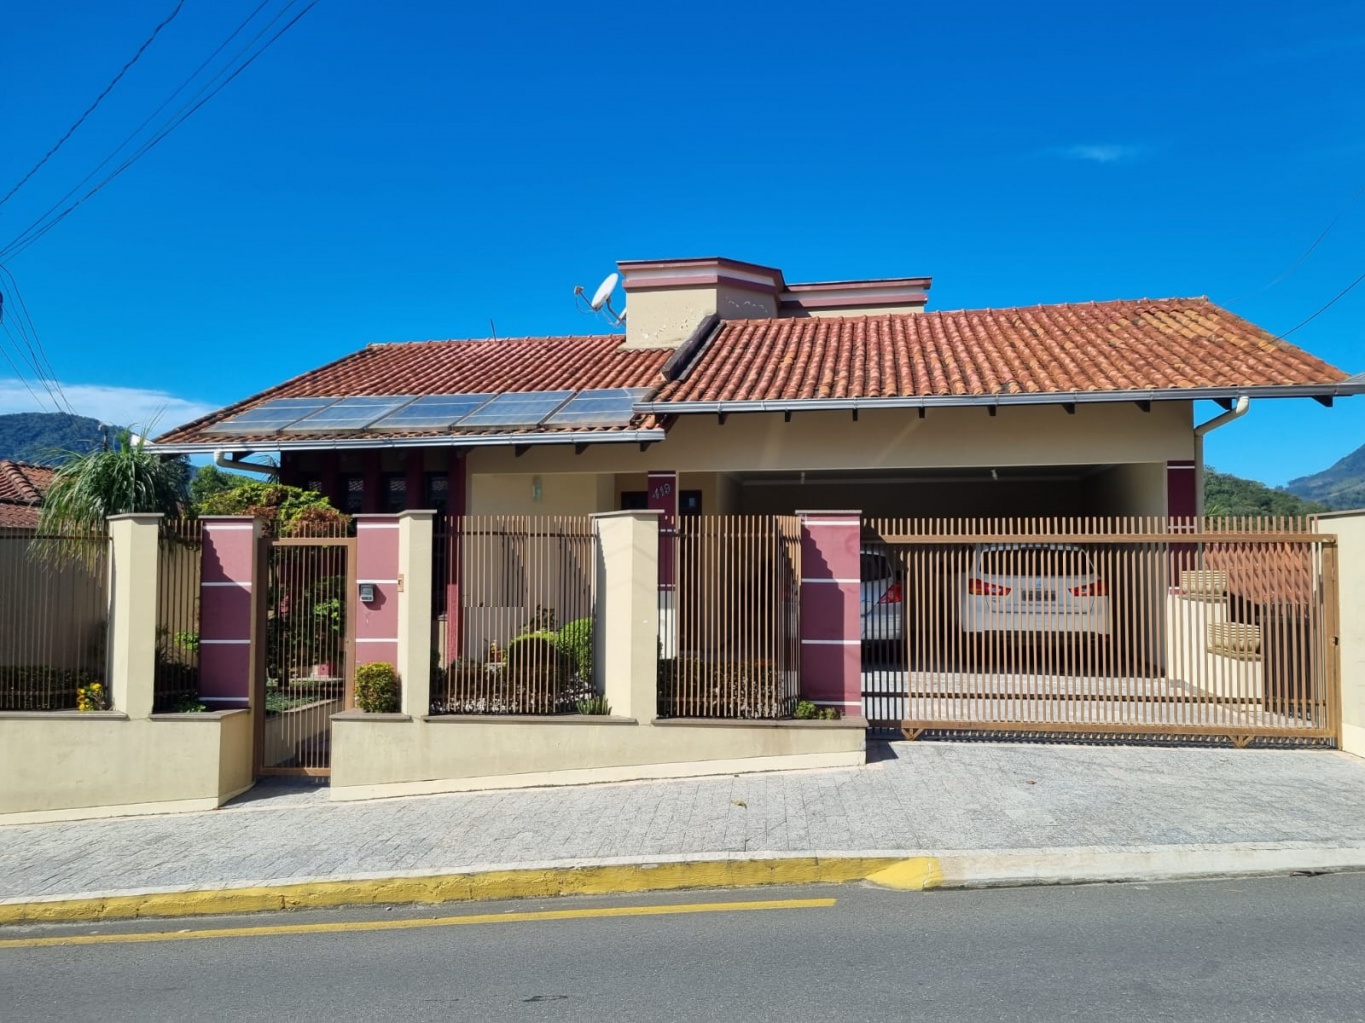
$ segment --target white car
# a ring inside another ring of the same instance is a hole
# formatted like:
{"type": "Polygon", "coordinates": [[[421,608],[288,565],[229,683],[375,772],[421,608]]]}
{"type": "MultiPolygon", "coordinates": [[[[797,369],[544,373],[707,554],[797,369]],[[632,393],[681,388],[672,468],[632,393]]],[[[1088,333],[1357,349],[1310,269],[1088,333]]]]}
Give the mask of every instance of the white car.
{"type": "Polygon", "coordinates": [[[903,589],[900,574],[886,555],[878,551],[863,549],[860,554],[860,583],[861,637],[864,642],[878,642],[899,641],[902,635],[903,607],[902,603],[903,589]]]}
{"type": "Polygon", "coordinates": [[[1111,609],[1108,583],[1098,573],[1090,555],[1082,546],[1022,543],[1018,544],[983,544],[975,546],[961,592],[961,628],[965,633],[1082,634],[1109,636],[1111,628],[1111,609]]]}

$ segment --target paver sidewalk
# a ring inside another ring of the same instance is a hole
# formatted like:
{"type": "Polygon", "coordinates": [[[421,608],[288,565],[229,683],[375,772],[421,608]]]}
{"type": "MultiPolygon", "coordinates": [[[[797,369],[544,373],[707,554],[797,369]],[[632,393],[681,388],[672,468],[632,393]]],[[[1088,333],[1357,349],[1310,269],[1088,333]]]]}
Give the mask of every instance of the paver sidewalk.
{"type": "Polygon", "coordinates": [[[0,827],[0,901],[185,888],[222,888],[303,880],[350,879],[518,867],[813,853],[935,855],[945,851],[1091,847],[1177,846],[1195,848],[1232,843],[1302,843],[1365,848],[1365,761],[1335,752],[928,743],[874,744],[874,762],[862,768],[423,797],[331,804],[323,791],[249,794],[229,807],[213,812],[123,819],[0,827]]]}

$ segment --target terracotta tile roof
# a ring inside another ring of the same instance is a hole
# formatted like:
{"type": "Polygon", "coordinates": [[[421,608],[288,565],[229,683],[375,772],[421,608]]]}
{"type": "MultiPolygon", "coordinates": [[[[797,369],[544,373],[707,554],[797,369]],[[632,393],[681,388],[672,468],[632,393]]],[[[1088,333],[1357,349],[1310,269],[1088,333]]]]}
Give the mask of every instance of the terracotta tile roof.
{"type": "MultiPolygon", "coordinates": [[[[622,351],[623,335],[608,335],[411,342],[373,345],[170,432],[155,441],[160,444],[239,440],[280,440],[279,436],[230,438],[220,434],[203,435],[204,428],[270,399],[288,397],[374,395],[413,395],[641,387],[656,387],[661,381],[660,368],[672,353],[669,349],[622,351]]],[[[328,435],[310,434],[309,440],[326,439],[328,435]]]]}
{"type": "Polygon", "coordinates": [[[0,459],[0,526],[11,527],[36,527],[38,520],[38,508],[56,472],[54,468],[0,459]]]}
{"type": "Polygon", "coordinates": [[[1025,394],[1337,384],[1347,379],[1344,373],[1203,298],[1127,301],[875,316],[727,321],[684,376],[664,388],[653,402],[734,401],[1025,394]]]}

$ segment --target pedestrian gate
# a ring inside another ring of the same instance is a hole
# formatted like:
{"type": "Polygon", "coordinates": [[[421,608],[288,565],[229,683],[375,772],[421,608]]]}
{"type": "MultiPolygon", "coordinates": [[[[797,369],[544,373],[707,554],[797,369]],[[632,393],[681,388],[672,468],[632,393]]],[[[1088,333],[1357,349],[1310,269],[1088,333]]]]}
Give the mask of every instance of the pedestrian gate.
{"type": "Polygon", "coordinates": [[[257,644],[257,691],[253,696],[257,775],[301,775],[324,776],[330,775],[331,715],[354,705],[355,538],[290,537],[268,540],[265,547],[267,591],[256,633],[265,640],[257,644]]]}
{"type": "Polygon", "coordinates": [[[1314,532],[1303,519],[1039,519],[1030,520],[866,520],[862,540],[863,695],[867,716],[875,725],[899,727],[912,740],[926,733],[1173,739],[1336,745],[1339,728],[1337,549],[1334,536],[1314,532]]]}

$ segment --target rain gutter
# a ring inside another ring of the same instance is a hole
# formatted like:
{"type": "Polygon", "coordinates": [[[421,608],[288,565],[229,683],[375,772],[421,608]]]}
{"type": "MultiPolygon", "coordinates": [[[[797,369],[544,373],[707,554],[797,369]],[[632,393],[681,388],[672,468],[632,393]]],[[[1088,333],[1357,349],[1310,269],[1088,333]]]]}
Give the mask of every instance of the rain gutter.
{"type": "Polygon", "coordinates": [[[638,403],[632,407],[636,414],[721,414],[755,412],[805,412],[858,410],[1084,404],[1157,401],[1236,400],[1244,397],[1271,398],[1309,397],[1318,399],[1365,394],[1365,379],[1354,377],[1341,383],[1325,385],[1281,385],[1258,387],[1214,388],[1157,388],[1101,391],[1070,391],[999,394],[832,398],[695,401],[654,401],[638,403]]]}
{"type": "MultiPolygon", "coordinates": [[[[405,437],[388,437],[372,434],[342,438],[256,439],[234,441],[227,435],[202,442],[162,443],[148,442],[147,449],[162,454],[214,454],[226,451],[237,453],[246,452],[354,450],[382,448],[539,446],[548,445],[616,443],[654,443],[663,441],[667,435],[663,429],[612,431],[608,436],[600,431],[561,432],[550,434],[487,434],[463,436],[449,434],[405,437]]],[[[270,468],[246,464],[257,469],[270,468]]]]}

